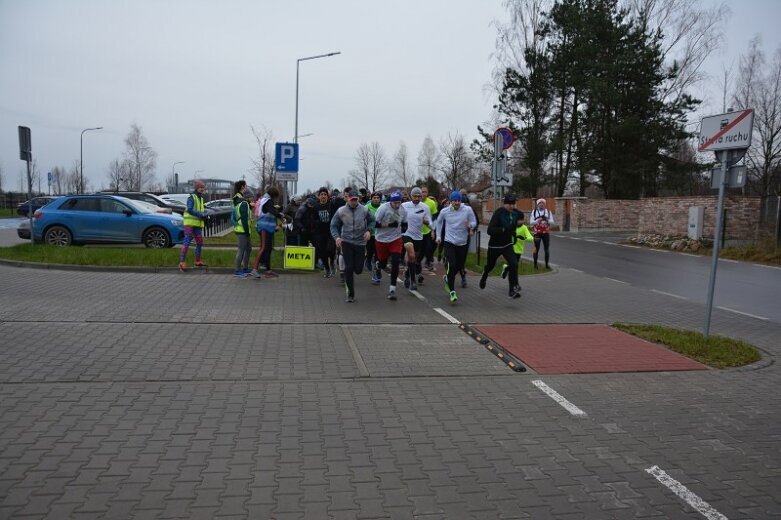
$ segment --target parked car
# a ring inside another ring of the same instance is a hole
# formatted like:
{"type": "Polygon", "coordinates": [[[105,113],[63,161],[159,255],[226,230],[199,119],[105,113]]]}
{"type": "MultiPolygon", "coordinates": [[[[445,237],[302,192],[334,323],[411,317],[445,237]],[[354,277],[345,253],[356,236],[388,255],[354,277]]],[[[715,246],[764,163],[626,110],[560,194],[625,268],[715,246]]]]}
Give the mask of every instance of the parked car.
{"type": "MultiPolygon", "coordinates": [[[[190,194],[164,194],[159,197],[172,206],[177,208],[175,211],[182,214],[186,211],[186,205],[190,194]]],[[[205,205],[205,212],[207,216],[211,216],[219,212],[214,208],[210,208],[208,201],[205,205]]]]}
{"type": "Polygon", "coordinates": [[[167,201],[176,201],[185,206],[190,195],[189,193],[175,193],[173,194],[169,193],[160,195],[160,197],[167,201]]]}
{"type": "Polygon", "coordinates": [[[22,239],[29,240],[30,238],[30,219],[25,219],[20,222],[17,228],[17,233],[18,237],[22,239]]]}
{"type": "Polygon", "coordinates": [[[224,209],[233,210],[233,203],[232,199],[218,199],[216,200],[210,201],[205,204],[206,208],[217,210],[226,210],[224,209]]]}
{"type": "MultiPolygon", "coordinates": [[[[41,196],[39,197],[34,197],[31,199],[32,203],[32,209],[33,213],[37,210],[53,201],[59,197],[53,196],[41,196]]],[[[24,202],[17,205],[17,214],[24,216],[28,216],[28,211],[30,207],[30,200],[24,202]]]]}
{"type": "Polygon", "coordinates": [[[33,216],[33,232],[36,241],[41,241],[51,245],[66,246],[74,244],[93,243],[143,243],[146,247],[157,248],[170,247],[184,241],[183,218],[176,214],[162,214],[155,211],[148,205],[120,196],[103,194],[101,195],[76,195],[66,196],[35,212],[33,216]]]}
{"type": "Polygon", "coordinates": [[[134,200],[139,200],[159,207],[165,209],[168,214],[174,212],[181,215],[187,207],[171,204],[167,201],[151,193],[143,192],[121,191],[105,191],[100,194],[109,194],[123,197],[134,200]]]}

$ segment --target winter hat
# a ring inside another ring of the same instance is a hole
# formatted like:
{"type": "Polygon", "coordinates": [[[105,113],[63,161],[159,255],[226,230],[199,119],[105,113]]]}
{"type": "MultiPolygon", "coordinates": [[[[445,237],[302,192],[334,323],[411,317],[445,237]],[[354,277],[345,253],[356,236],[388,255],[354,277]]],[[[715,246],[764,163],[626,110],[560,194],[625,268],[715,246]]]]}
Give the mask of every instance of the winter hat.
{"type": "Polygon", "coordinates": [[[455,191],[451,193],[449,199],[451,201],[462,201],[462,196],[460,192],[456,191],[455,191]]]}
{"type": "Polygon", "coordinates": [[[513,206],[516,202],[516,198],[515,194],[511,193],[508,193],[504,195],[503,204],[513,204],[513,206]]]}
{"type": "Polygon", "coordinates": [[[539,203],[546,204],[546,200],[543,198],[539,198],[538,200],[537,198],[536,204],[541,204],[539,203]]]}
{"type": "Polygon", "coordinates": [[[410,196],[414,196],[419,195],[417,196],[422,196],[422,192],[420,188],[419,187],[415,187],[411,190],[410,195],[410,196]]]}
{"type": "Polygon", "coordinates": [[[390,202],[397,202],[402,200],[402,196],[400,192],[396,191],[392,193],[389,199],[390,202]]]}

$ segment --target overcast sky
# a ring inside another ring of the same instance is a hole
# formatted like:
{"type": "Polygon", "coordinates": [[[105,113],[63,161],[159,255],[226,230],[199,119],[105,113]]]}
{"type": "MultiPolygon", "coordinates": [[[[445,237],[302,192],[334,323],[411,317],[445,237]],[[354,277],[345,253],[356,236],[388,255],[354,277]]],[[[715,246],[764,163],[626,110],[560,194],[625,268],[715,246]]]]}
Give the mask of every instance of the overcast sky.
{"type": "MultiPolygon", "coordinates": [[[[108,187],[107,168],[110,161],[121,156],[131,123],[139,125],[158,155],[157,178],[163,182],[177,160],[180,178],[207,177],[226,179],[249,178],[250,158],[258,153],[249,125],[269,128],[277,141],[293,140],[295,117],[296,59],[336,51],[341,55],[300,63],[299,133],[301,150],[299,193],[329,181],[339,186],[354,166],[354,154],[360,143],[378,141],[390,157],[404,140],[414,163],[426,134],[436,141],[457,132],[470,141],[476,136],[476,126],[489,119],[494,98],[487,93],[497,32],[492,22],[507,19],[500,0],[295,1],[263,0],[234,1],[118,0],[0,0],[0,165],[4,173],[4,190],[19,190],[24,163],[19,159],[17,125],[31,127],[33,154],[43,175],[56,165],[69,169],[78,159],[81,129],[102,125],[105,129],[84,134],[84,173],[93,188],[108,187]]],[[[730,3],[732,10],[725,47],[711,57],[707,70],[718,76],[723,65],[735,63],[754,35],[761,34],[768,55],[780,46],[781,0],[746,0],[730,3]]],[[[705,113],[722,111],[717,78],[703,88],[711,102],[705,113]]]]}

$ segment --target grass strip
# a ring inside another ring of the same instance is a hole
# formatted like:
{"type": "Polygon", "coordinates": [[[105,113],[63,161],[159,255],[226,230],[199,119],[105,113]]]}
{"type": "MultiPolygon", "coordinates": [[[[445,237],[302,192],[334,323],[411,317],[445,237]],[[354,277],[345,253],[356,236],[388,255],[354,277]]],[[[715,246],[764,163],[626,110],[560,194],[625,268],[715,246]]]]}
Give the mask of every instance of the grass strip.
{"type": "MultiPolygon", "coordinates": [[[[179,261],[180,247],[161,249],[155,249],[136,247],[61,247],[38,244],[22,244],[11,247],[0,248],[0,259],[51,264],[108,266],[123,267],[148,267],[153,268],[176,267],[179,261]]],[[[211,267],[235,267],[235,250],[227,249],[204,249],[202,260],[211,267]]],[[[282,251],[273,251],[272,256],[272,268],[281,269],[283,262],[282,251]]],[[[191,246],[188,256],[188,263],[193,264],[194,246],[191,246]]],[[[254,255],[258,252],[256,247],[250,260],[254,262],[254,255]]]]}
{"type": "Polygon", "coordinates": [[[761,354],[755,347],[745,342],[721,336],[710,336],[706,338],[699,332],[678,329],[656,325],[619,323],[613,323],[612,327],[640,338],[660,344],[676,352],[713,368],[727,368],[744,366],[761,360],[761,354]]]}

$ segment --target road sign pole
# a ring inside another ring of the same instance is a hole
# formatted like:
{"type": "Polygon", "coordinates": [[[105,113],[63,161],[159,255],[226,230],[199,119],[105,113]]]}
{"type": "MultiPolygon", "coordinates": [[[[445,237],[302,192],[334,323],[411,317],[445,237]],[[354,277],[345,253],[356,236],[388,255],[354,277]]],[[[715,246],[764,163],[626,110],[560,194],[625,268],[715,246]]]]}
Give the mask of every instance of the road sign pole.
{"type": "Polygon", "coordinates": [[[716,215],[716,225],[714,232],[712,262],[708,291],[706,310],[706,319],[703,334],[707,339],[710,328],[716,275],[720,245],[721,230],[723,224],[722,219],[725,189],[728,179],[727,175],[728,169],[728,158],[729,152],[726,150],[719,152],[721,164],[721,178],[719,184],[719,192],[716,215]]]}
{"type": "Polygon", "coordinates": [[[494,135],[494,157],[492,165],[492,173],[493,195],[494,202],[493,203],[493,210],[495,211],[497,207],[498,195],[498,182],[500,163],[500,158],[502,153],[503,139],[500,133],[497,131],[494,135]]]}

